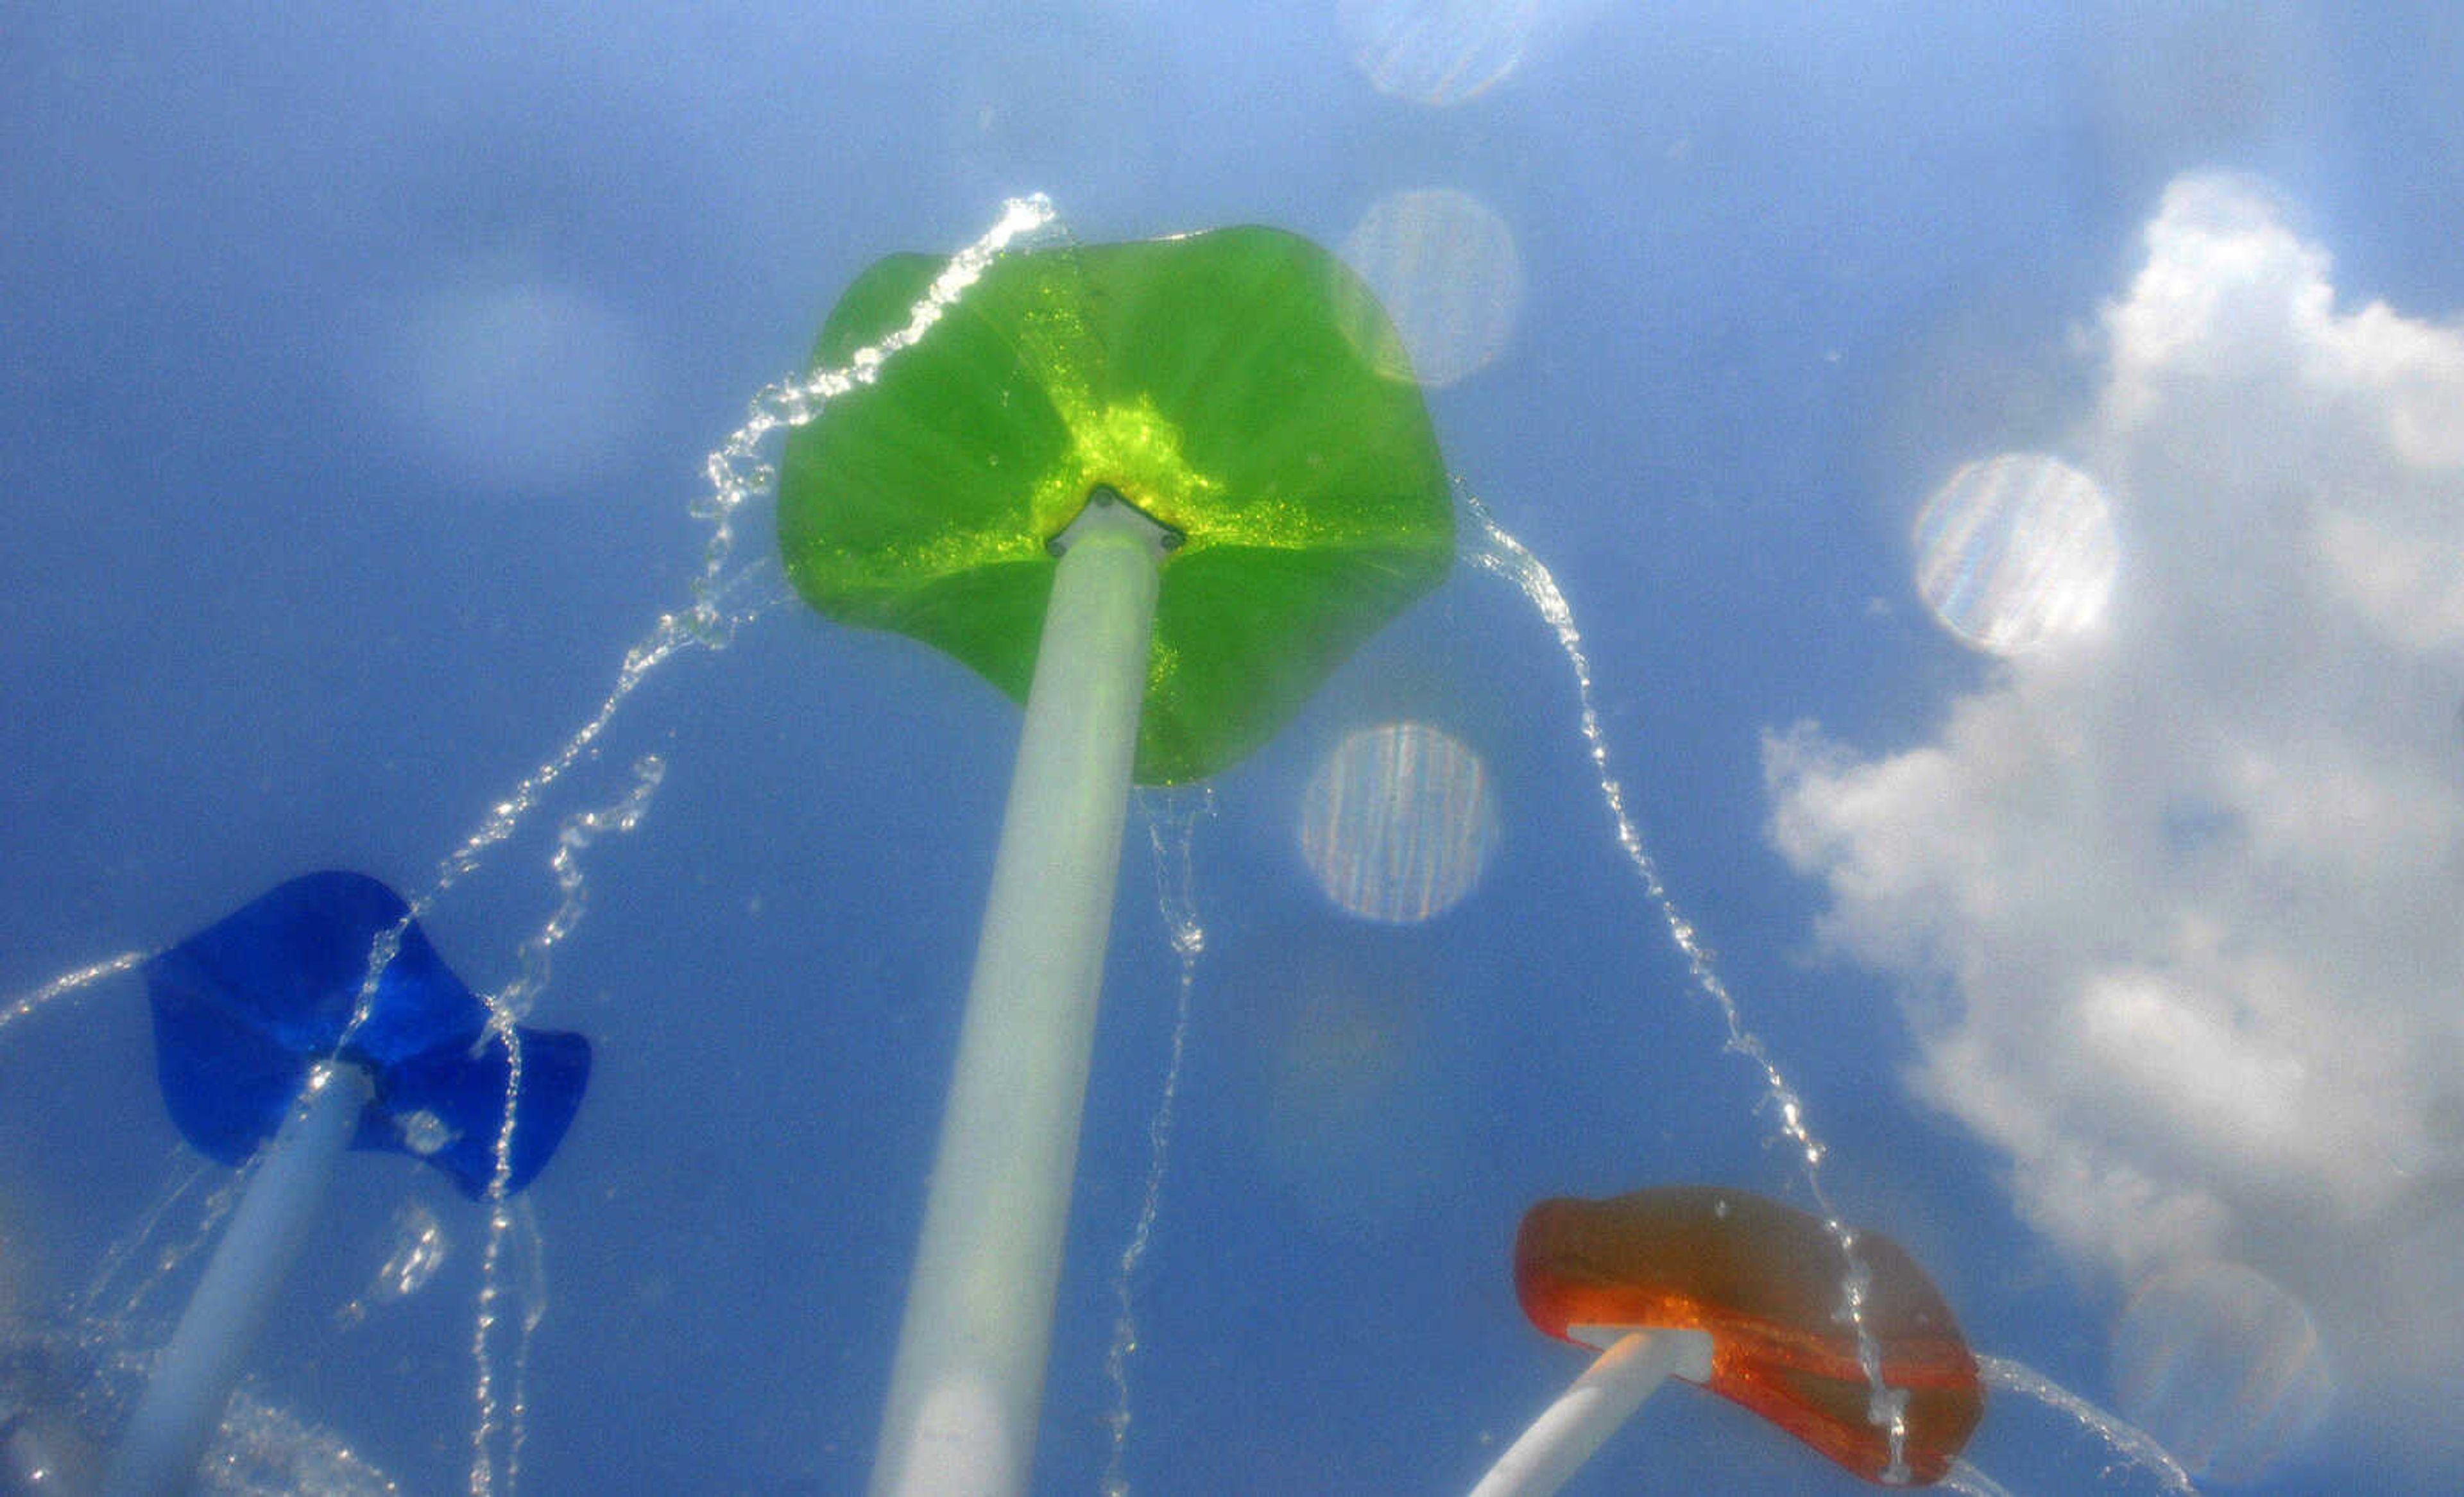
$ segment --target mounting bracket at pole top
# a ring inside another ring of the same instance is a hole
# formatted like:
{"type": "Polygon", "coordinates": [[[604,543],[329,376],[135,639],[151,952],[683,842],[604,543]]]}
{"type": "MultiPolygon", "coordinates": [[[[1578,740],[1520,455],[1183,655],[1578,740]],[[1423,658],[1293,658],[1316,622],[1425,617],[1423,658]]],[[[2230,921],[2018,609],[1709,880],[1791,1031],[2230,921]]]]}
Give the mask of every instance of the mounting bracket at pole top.
{"type": "Polygon", "coordinates": [[[1133,532],[1148,538],[1157,562],[1183,543],[1186,536],[1144,512],[1110,485],[1098,484],[1091,489],[1086,504],[1062,532],[1046,540],[1046,551],[1056,558],[1065,554],[1079,539],[1107,528],[1133,528],[1133,532]]]}

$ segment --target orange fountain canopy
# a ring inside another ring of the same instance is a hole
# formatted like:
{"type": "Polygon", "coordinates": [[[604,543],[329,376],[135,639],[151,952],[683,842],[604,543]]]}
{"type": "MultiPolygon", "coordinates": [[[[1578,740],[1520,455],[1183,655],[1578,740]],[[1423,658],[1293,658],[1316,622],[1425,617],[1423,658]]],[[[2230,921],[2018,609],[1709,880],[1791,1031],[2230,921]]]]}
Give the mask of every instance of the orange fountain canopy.
{"type": "MultiPolygon", "coordinates": [[[[1858,1335],[1842,1314],[1850,1262],[1821,1218],[1731,1188],[1688,1186],[1647,1189],[1601,1200],[1553,1198],[1527,1212],[1514,1249],[1517,1297],[1532,1324],[1551,1336],[1596,1345],[1598,1339],[1571,1334],[1573,1328],[1701,1330],[1714,1341],[1709,1388],[1788,1430],[1843,1467],[1870,1481],[1894,1480],[1888,1414],[1875,1419],[1875,1392],[1859,1362],[1858,1335]]],[[[1903,1481],[1924,1486],[1941,1478],[1982,1417],[1983,1398],[1976,1364],[1944,1298],[1903,1249],[1878,1234],[1855,1235],[1855,1258],[1866,1275],[1860,1317],[1880,1354],[1881,1380],[1892,1397],[1904,1396],[1903,1481]]]]}

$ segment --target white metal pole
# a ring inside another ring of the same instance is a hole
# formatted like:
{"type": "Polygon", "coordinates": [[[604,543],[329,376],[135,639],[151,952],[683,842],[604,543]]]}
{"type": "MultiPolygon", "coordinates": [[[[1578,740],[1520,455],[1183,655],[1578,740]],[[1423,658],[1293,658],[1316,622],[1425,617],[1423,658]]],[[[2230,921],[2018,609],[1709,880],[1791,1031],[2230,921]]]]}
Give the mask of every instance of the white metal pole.
{"type": "Polygon", "coordinates": [[[367,1075],[354,1064],[318,1066],[297,1106],[269,1145],[162,1355],[112,1461],[103,1488],[106,1497],[149,1497],[187,1491],[260,1332],[276,1290],[301,1249],[336,1166],[372,1092],[367,1075]]]}
{"type": "Polygon", "coordinates": [[[1530,1425],[1472,1490],[1471,1497],[1548,1497],[1562,1486],[1670,1375],[1701,1382],[1710,1376],[1712,1346],[1709,1335],[1694,1330],[1634,1331],[1620,1333],[1575,1382],[1530,1425]]]}
{"type": "Polygon", "coordinates": [[[1101,489],[1068,530],[1047,607],[872,1474],[874,1497],[1011,1497],[1026,1488],[1031,1463],[1163,555],[1171,533],[1101,489]]]}

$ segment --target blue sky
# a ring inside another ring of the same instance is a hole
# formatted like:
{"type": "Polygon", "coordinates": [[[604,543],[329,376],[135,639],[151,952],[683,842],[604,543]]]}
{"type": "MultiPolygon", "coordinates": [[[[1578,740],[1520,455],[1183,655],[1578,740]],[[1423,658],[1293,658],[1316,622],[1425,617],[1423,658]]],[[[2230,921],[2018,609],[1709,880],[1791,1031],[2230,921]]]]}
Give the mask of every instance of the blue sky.
{"type": "MultiPolygon", "coordinates": [[[[2455,1023],[2464,630],[2462,30],[2439,8],[1396,4],[855,7],[426,7],[394,20],[37,4],[0,45],[1,471],[12,519],[0,559],[0,994],[184,935],[292,874],[343,865],[413,889],[606,698],[620,662],[700,571],[702,463],[877,254],[965,245],[1019,192],[1044,191],[1085,241],[1266,221],[1349,250],[1451,380],[1429,398],[1450,467],[1555,573],[1583,632],[1612,765],[1670,888],[1828,1145],[1825,1191],[1931,1269],[1977,1345],[2192,1442],[2196,1406],[2126,1390],[2137,1349],[2306,1312],[2336,1395],[2303,1440],[2229,1448],[2233,1490],[2345,1491],[2453,1486],[2464,1040],[2455,1023]],[[1917,592],[1916,517],[1963,464],[2048,453],[2095,484],[2115,563],[2100,606],[2026,653],[1966,646],[1917,592]]],[[[1124,1475],[1150,1492],[1459,1490],[1580,1364],[1522,1323],[1506,1274],[1515,1218],[1538,1198],[1703,1179],[1807,1200],[1772,1119],[1615,842],[1552,634],[1513,588],[1469,565],[1361,652],[1279,739],[1219,782],[1194,838],[1192,899],[1205,932],[1154,1240],[1138,1269],[1124,1475]],[[1477,756],[1496,834],[1460,902],[1419,923],[1362,921],[1328,898],[1301,847],[1310,783],[1349,734],[1409,721],[1477,756]]],[[[518,1479],[530,1490],[848,1491],[863,1479],[1017,715],[955,664],[781,606],[655,673],[489,866],[439,902],[430,935],[474,986],[502,986],[556,902],[556,830],[662,769],[645,819],[585,849],[588,905],[531,1018],[592,1035],[600,1069],[566,1150],[533,1192],[540,1287],[518,1479]]],[[[356,1157],[256,1363],[259,1391],[422,1493],[468,1485],[481,1219],[405,1160],[356,1157]],[[446,1261],[409,1294],[370,1294],[398,1236],[433,1222],[446,1261]]],[[[142,1341],[162,1324],[88,1296],[116,1245],[193,1232],[188,1160],[158,1104],[140,985],[121,977],[0,1027],[0,1309],[142,1341]]],[[[1144,1193],[1178,984],[1141,826],[1133,819],[1040,1452],[1039,1490],[1089,1490],[1107,1470],[1116,1266],[1144,1193]]],[[[1683,1389],[1658,1398],[1574,1490],[1850,1490],[1787,1439],[1683,1389]]],[[[1969,1457],[2010,1491],[2155,1490],[2061,1416],[1997,1393],[1969,1457]]]]}

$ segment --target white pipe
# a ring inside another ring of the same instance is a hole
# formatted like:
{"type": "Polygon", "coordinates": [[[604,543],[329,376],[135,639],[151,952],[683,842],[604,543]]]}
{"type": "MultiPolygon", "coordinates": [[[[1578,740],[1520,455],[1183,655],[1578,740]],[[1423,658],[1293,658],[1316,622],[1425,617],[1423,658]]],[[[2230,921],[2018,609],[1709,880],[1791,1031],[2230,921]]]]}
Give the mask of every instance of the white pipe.
{"type": "Polygon", "coordinates": [[[1167,531],[1101,490],[1067,532],[1047,608],[870,1483],[874,1497],[1009,1497],[1027,1486],[1089,1059],[1167,531]]]}
{"type": "Polygon", "coordinates": [[[1524,1432],[1473,1489],[1470,1497],[1545,1497],[1557,1491],[1660,1385],[1672,1374],[1700,1383],[1711,1371],[1711,1337],[1701,1331],[1627,1331],[1612,1342],[1584,1374],[1524,1432]]]}
{"type": "Polygon", "coordinates": [[[264,1324],[275,1294],[303,1245],[333,1173],[373,1091],[366,1074],[355,1065],[320,1065],[250,1181],[149,1382],[111,1464],[103,1488],[105,1497],[151,1497],[189,1490],[198,1462],[220,1423],[231,1394],[264,1324]]]}

